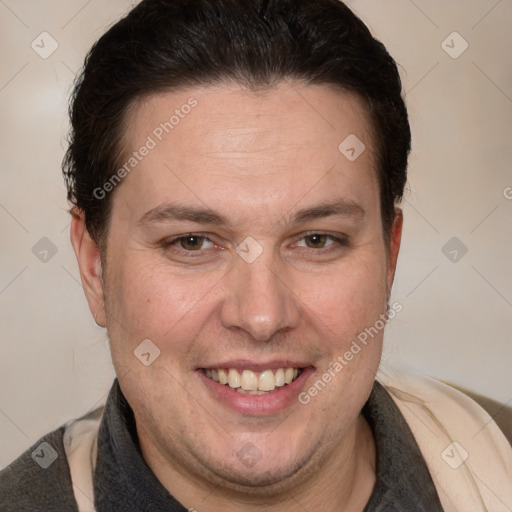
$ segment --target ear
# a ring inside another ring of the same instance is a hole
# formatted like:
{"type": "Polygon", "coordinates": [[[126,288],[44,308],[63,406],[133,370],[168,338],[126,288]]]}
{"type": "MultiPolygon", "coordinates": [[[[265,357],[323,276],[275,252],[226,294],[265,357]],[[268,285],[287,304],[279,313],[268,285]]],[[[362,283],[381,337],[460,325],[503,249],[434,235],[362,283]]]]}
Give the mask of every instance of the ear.
{"type": "Polygon", "coordinates": [[[82,284],[90,310],[97,324],[106,328],[106,318],[104,304],[104,292],[102,274],[102,267],[99,248],[97,244],[90,235],[86,227],[84,211],[74,208],[72,212],[71,232],[70,233],[72,245],[78,262],[82,284]]]}
{"type": "Polygon", "coordinates": [[[388,251],[387,281],[388,292],[388,296],[390,295],[392,286],[394,279],[401,240],[403,221],[403,214],[401,208],[395,207],[395,218],[392,225],[390,236],[388,251]]]}

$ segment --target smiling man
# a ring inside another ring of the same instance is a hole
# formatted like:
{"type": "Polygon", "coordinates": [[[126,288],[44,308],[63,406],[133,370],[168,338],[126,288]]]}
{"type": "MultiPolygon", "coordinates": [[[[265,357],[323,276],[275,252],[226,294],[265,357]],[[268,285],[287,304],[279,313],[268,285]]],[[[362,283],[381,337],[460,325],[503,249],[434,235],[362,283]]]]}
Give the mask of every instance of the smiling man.
{"type": "Polygon", "coordinates": [[[398,206],[405,185],[410,133],[396,65],[387,52],[343,3],[333,0],[145,0],[106,33],[92,49],[75,90],[71,112],[72,136],[64,166],[73,213],[71,236],[89,306],[97,323],[107,328],[117,377],[105,407],[48,435],[1,474],[0,485],[9,510],[109,511],[192,510],[213,512],[314,510],[354,512],[375,511],[508,510],[512,503],[512,451],[502,433],[482,409],[464,395],[433,380],[377,378],[385,324],[402,309],[389,301],[401,239],[402,214],[398,206]],[[53,459],[43,470],[37,459],[53,459]]]}

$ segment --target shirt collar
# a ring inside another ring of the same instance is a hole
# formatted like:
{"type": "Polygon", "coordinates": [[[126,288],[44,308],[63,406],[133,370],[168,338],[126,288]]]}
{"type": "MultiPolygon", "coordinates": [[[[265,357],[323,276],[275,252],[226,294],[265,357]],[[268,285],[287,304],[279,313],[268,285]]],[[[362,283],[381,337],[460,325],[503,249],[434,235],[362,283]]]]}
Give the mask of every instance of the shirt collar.
{"type": "Polygon", "coordinates": [[[383,385],[376,381],[371,394],[362,411],[373,432],[377,453],[377,475],[376,484],[364,512],[444,512],[432,479],[420,450],[409,427],[400,411],[383,385]]]}

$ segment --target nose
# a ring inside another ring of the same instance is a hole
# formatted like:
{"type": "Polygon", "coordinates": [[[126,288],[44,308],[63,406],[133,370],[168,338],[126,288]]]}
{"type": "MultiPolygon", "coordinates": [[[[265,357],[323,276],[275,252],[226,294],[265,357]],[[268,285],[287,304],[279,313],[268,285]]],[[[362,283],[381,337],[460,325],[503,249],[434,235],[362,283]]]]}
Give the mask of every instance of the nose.
{"type": "Polygon", "coordinates": [[[235,262],[235,267],[226,277],[227,293],[222,305],[221,316],[222,325],[226,328],[232,330],[243,330],[253,339],[257,341],[270,341],[279,331],[287,331],[296,327],[300,320],[300,302],[293,290],[293,286],[285,271],[272,261],[272,257],[265,257],[264,253],[256,261],[249,263],[240,258],[235,262]]]}

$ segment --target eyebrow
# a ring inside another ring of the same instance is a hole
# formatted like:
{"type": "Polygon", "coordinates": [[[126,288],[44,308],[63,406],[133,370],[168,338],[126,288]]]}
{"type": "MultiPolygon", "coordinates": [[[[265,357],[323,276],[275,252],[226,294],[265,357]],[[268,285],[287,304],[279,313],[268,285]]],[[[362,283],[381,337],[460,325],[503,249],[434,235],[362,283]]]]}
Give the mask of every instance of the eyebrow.
{"type": "Polygon", "coordinates": [[[351,217],[359,219],[365,217],[366,213],[364,209],[357,203],[343,198],[333,201],[322,203],[316,206],[299,210],[294,216],[291,223],[300,223],[327,217],[332,216],[351,217]]]}
{"type": "Polygon", "coordinates": [[[176,220],[180,220],[189,221],[201,224],[224,225],[229,224],[228,220],[220,214],[210,209],[184,206],[167,203],[156,207],[148,211],[139,219],[138,224],[142,226],[153,223],[166,222],[176,220]]]}
{"type": "MultiPolygon", "coordinates": [[[[136,223],[140,226],[146,226],[149,224],[173,221],[188,221],[200,224],[219,225],[230,225],[229,220],[223,215],[208,208],[184,206],[171,203],[165,203],[154,208],[145,213],[136,223]]],[[[342,198],[333,201],[325,202],[319,204],[312,207],[305,208],[300,210],[291,217],[290,224],[296,224],[333,216],[349,217],[359,219],[363,218],[366,214],[365,210],[357,203],[351,200],[342,198]]]]}

